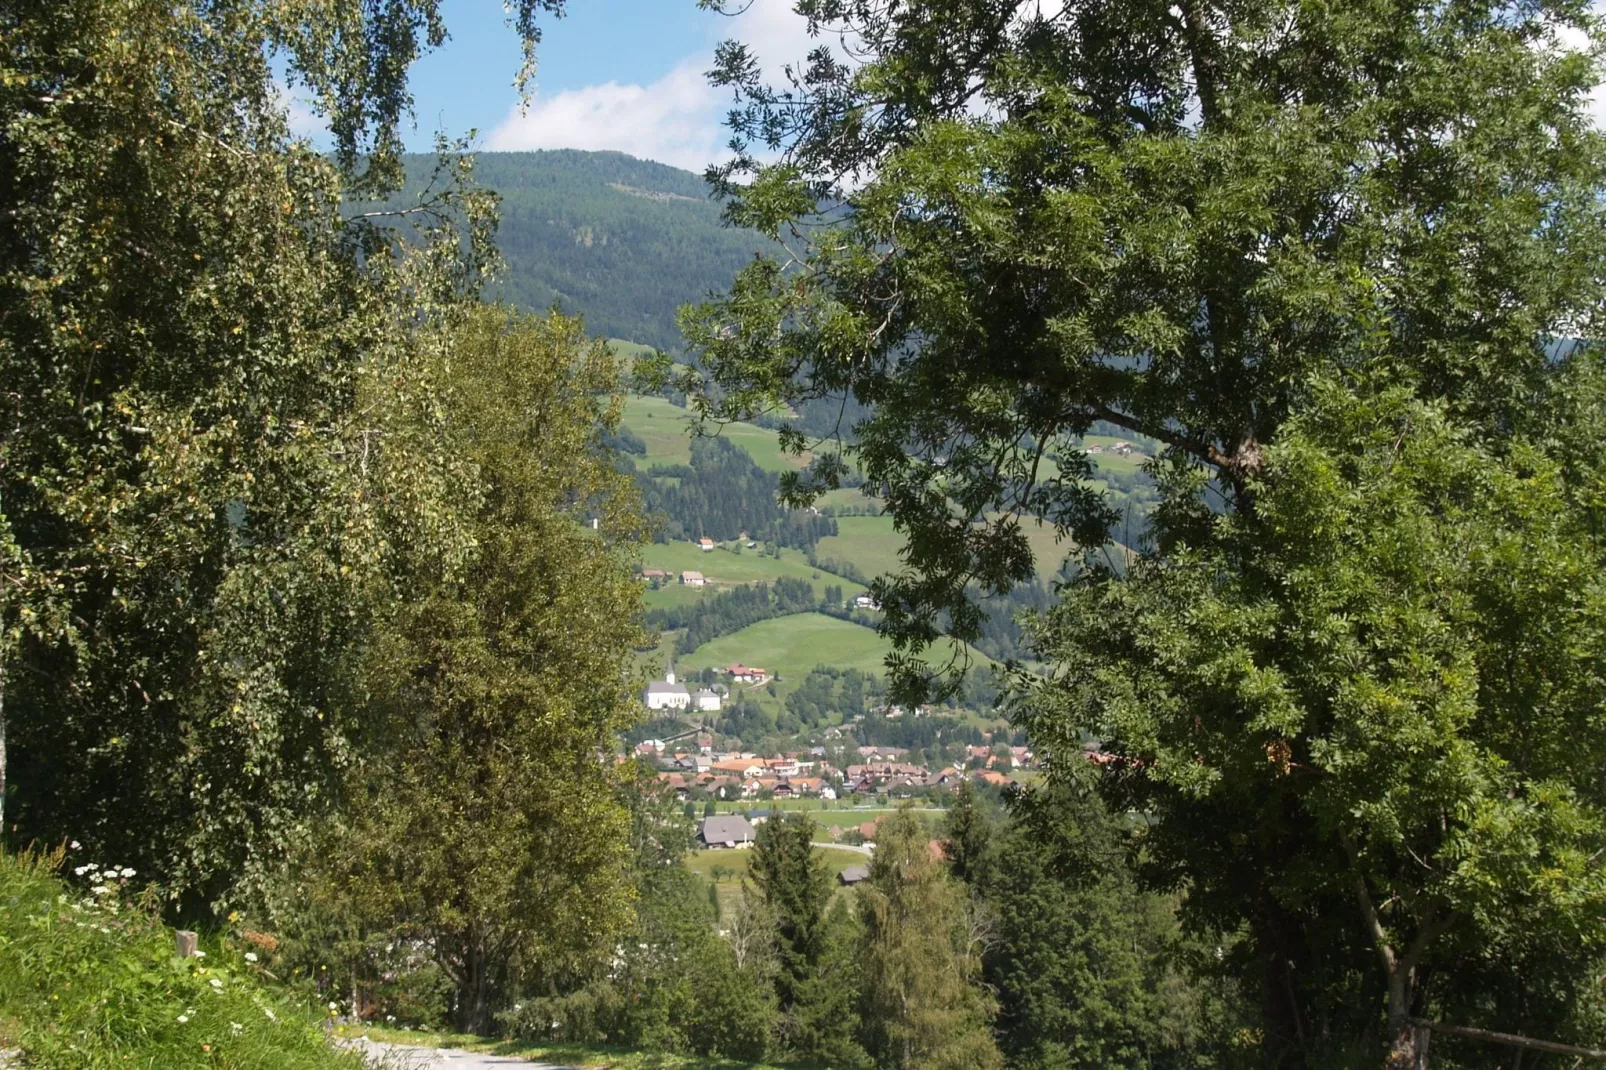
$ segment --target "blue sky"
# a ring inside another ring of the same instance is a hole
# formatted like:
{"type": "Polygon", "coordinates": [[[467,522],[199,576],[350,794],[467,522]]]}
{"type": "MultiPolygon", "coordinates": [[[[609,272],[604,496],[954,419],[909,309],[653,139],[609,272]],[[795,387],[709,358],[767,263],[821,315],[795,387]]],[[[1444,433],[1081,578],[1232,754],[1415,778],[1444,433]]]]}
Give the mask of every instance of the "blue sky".
{"type": "Polygon", "coordinates": [[[415,148],[428,149],[438,128],[457,136],[477,128],[479,147],[490,149],[578,148],[615,149],[697,171],[721,154],[725,136],[719,124],[729,98],[707,86],[703,74],[711,66],[714,44],[731,36],[752,43],[769,70],[800,60],[811,46],[801,21],[790,10],[790,0],[757,0],[739,17],[726,17],[697,10],[695,0],[569,0],[569,13],[560,19],[545,19],[535,94],[523,115],[512,82],[520,61],[518,42],[497,0],[445,0],[442,11],[453,40],[415,66],[412,77],[417,126],[409,141],[415,148]]]}

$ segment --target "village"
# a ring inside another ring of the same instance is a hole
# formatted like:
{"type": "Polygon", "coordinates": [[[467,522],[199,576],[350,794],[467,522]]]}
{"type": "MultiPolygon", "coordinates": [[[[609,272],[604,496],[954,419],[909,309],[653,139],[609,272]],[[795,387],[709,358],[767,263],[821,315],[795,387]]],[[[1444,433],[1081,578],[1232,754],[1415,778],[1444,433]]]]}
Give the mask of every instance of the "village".
{"type": "MultiPolygon", "coordinates": [[[[880,745],[855,745],[843,740],[840,728],[827,732],[836,738],[835,745],[817,744],[768,756],[745,750],[717,750],[713,732],[692,730],[679,739],[645,739],[634,745],[634,757],[658,769],[657,778],[682,801],[718,800],[722,801],[812,798],[827,802],[852,799],[881,801],[956,789],[964,781],[1000,790],[1018,782],[1017,774],[1035,768],[1035,758],[1029,747],[981,744],[965,747],[963,762],[935,769],[907,760],[909,748],[880,745]]],[[[728,689],[703,687],[693,691],[677,681],[672,668],[663,680],[649,683],[643,693],[644,704],[650,712],[718,712],[728,689]]],[[[764,668],[733,664],[723,671],[733,681],[762,683],[767,677],[764,668]]]]}

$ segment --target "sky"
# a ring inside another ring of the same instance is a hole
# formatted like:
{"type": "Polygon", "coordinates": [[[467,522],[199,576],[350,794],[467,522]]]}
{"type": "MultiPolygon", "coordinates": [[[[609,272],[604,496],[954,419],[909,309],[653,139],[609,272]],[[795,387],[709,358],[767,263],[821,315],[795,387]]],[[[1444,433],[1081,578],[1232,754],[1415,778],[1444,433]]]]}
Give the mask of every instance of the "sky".
{"type": "MultiPolygon", "coordinates": [[[[544,17],[534,96],[523,109],[512,83],[520,64],[520,46],[499,0],[442,0],[443,15],[452,39],[417,63],[411,73],[417,127],[409,134],[409,148],[427,152],[440,129],[455,137],[477,130],[474,146],[488,151],[557,148],[610,149],[696,171],[727,155],[721,119],[730,105],[729,92],[710,88],[706,78],[717,42],[733,37],[751,45],[771,82],[777,81],[785,64],[799,64],[814,44],[788,0],[752,0],[740,15],[726,16],[698,10],[695,0],[568,0],[568,13],[561,18],[544,17]]],[[[291,103],[292,126],[319,142],[320,125],[306,107],[291,103]]],[[[1598,90],[1591,101],[1597,124],[1606,127],[1606,91],[1598,90]]],[[[1022,0],[1041,8],[1058,7],[1058,0],[1022,0]]]]}
{"type": "MultiPolygon", "coordinates": [[[[457,137],[476,129],[478,147],[494,151],[552,148],[611,149],[697,171],[724,154],[723,114],[730,106],[729,92],[710,88],[704,74],[712,65],[714,47],[721,39],[738,38],[752,45],[767,71],[777,75],[785,63],[801,61],[811,46],[803,21],[790,11],[791,0],[755,0],[741,16],[725,16],[697,10],[695,0],[569,0],[569,13],[560,19],[544,18],[534,97],[523,112],[512,82],[520,63],[520,47],[498,0],[444,0],[443,15],[452,39],[415,65],[411,77],[417,123],[408,145],[419,150],[431,149],[437,129],[457,137]]],[[[307,132],[315,132],[304,109],[294,109],[307,132]]]]}

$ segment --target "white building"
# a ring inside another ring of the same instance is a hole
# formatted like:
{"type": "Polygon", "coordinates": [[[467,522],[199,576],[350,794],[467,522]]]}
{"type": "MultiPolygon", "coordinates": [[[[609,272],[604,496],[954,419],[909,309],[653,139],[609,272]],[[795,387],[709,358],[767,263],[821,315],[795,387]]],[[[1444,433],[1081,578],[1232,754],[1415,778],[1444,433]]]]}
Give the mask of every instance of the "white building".
{"type": "Polygon", "coordinates": [[[722,706],[722,700],[720,695],[712,690],[704,688],[697,691],[692,697],[692,707],[699,711],[719,711],[722,706]]]}
{"type": "Polygon", "coordinates": [[[688,586],[700,587],[706,585],[706,580],[704,576],[700,571],[692,570],[686,570],[681,573],[681,584],[688,586]]]}
{"type": "Polygon", "coordinates": [[[651,681],[644,692],[644,700],[648,710],[687,709],[691,701],[691,695],[685,686],[676,682],[675,675],[672,668],[667,672],[665,681],[651,681]]]}

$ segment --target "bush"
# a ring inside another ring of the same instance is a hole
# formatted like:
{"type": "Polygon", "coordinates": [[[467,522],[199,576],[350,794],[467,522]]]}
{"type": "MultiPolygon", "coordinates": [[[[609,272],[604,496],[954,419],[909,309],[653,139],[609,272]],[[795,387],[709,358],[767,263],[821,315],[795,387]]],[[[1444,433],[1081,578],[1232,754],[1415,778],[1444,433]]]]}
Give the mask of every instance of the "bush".
{"type": "Polygon", "coordinates": [[[11,1042],[22,1048],[27,1066],[85,1070],[133,1065],[177,1070],[219,1067],[291,1070],[362,1067],[359,1057],[332,1049],[308,1012],[282,1001],[258,976],[258,969],[245,955],[214,948],[204,957],[181,960],[175,956],[173,932],[156,921],[153,900],[134,901],[128,888],[133,871],[87,864],[76,868],[89,891],[70,887],[53,875],[63,867],[63,852],[44,855],[0,856],[0,1018],[12,1023],[11,1042]]]}

